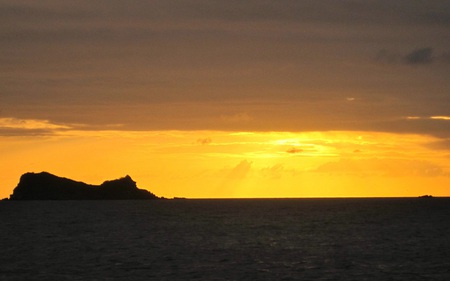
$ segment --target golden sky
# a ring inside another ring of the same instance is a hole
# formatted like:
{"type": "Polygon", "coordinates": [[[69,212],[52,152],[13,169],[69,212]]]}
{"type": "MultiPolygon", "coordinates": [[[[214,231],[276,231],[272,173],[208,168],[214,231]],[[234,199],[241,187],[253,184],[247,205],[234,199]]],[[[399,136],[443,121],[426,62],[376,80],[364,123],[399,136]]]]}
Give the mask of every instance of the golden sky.
{"type": "Polygon", "coordinates": [[[0,3],[0,167],[0,197],[8,197],[23,173],[44,171],[94,184],[129,174],[138,184],[160,196],[211,197],[321,197],[450,195],[450,20],[450,2],[442,0],[420,1],[329,1],[204,1],[198,0],[170,1],[47,1],[5,0],[0,3]]]}
{"type": "Polygon", "coordinates": [[[90,131],[75,130],[39,120],[3,120],[3,127],[7,123],[31,130],[36,128],[53,130],[53,134],[21,136],[9,136],[0,138],[2,159],[2,172],[0,179],[3,185],[0,196],[7,197],[24,171],[51,171],[55,174],[95,184],[130,174],[140,188],[145,188],[160,196],[170,197],[179,196],[194,198],[253,197],[345,197],[414,196],[431,193],[436,196],[449,196],[450,172],[449,151],[440,149],[441,139],[429,136],[372,132],[346,131],[311,132],[246,132],[212,131],[122,131],[118,130],[90,131]]]}

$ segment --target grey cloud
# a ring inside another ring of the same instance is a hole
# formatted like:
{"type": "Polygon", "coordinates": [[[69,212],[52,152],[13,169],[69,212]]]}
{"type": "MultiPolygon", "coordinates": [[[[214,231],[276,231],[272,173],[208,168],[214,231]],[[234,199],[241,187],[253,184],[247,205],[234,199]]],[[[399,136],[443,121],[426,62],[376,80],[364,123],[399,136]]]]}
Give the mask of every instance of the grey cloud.
{"type": "Polygon", "coordinates": [[[430,47],[427,47],[423,48],[417,49],[406,55],[404,58],[407,64],[417,65],[424,64],[430,64],[433,60],[433,49],[430,47]]]}
{"type": "Polygon", "coordinates": [[[59,24],[53,28],[75,23],[79,27],[103,24],[117,28],[125,26],[130,27],[149,24],[164,23],[168,24],[181,23],[197,24],[203,22],[204,27],[219,21],[226,23],[235,22],[267,22],[306,23],[351,24],[422,23],[447,25],[450,18],[450,4],[446,1],[428,1],[426,9],[421,5],[404,0],[393,1],[382,0],[367,2],[323,0],[319,1],[297,1],[293,0],[277,1],[230,1],[198,0],[184,1],[180,0],[170,1],[121,1],[117,0],[105,1],[77,1],[76,4],[63,1],[20,2],[10,0],[0,7],[0,14],[4,21],[24,24],[31,23],[59,24]]]}
{"type": "Polygon", "coordinates": [[[411,120],[393,119],[395,120],[379,121],[375,121],[368,124],[360,124],[368,130],[381,131],[397,133],[415,133],[432,135],[441,138],[450,138],[450,121],[427,119],[411,120]]]}
{"type": "Polygon", "coordinates": [[[26,136],[40,137],[43,136],[50,136],[55,135],[55,130],[47,129],[27,129],[7,128],[0,128],[0,137],[14,137],[21,136],[19,137],[26,136]]]}
{"type": "Polygon", "coordinates": [[[124,124],[123,129],[201,129],[252,130],[328,130],[351,129],[442,133],[449,129],[443,124],[428,126],[395,119],[402,116],[448,114],[448,64],[438,64],[449,57],[441,52],[449,42],[447,36],[450,14],[450,2],[437,0],[424,3],[410,0],[342,1],[329,0],[321,1],[245,1],[185,0],[143,1],[137,0],[83,1],[5,1],[0,6],[0,72],[4,74],[0,86],[0,99],[5,115],[26,118],[40,118],[66,123],[80,123],[98,126],[105,124],[124,124]],[[420,71],[433,71],[433,75],[408,71],[382,71],[367,64],[367,56],[384,47],[377,57],[377,61],[387,64],[432,64],[420,71]],[[357,98],[351,102],[345,102],[348,96],[357,98]],[[422,50],[412,50],[416,46],[423,46],[422,50]]]}
{"type": "Polygon", "coordinates": [[[392,51],[385,49],[380,50],[375,56],[375,60],[380,63],[389,64],[396,64],[419,65],[425,65],[430,64],[436,61],[442,62],[446,62],[447,55],[444,53],[436,55],[434,53],[434,49],[431,47],[425,47],[421,48],[415,49],[407,53],[403,53],[392,51]]]}

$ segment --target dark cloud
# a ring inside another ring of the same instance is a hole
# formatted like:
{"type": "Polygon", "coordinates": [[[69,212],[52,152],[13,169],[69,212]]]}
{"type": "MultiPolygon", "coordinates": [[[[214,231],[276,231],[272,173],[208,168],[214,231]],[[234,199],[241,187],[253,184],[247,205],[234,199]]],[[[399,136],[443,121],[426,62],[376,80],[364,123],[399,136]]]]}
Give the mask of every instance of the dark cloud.
{"type": "Polygon", "coordinates": [[[24,120],[12,118],[0,118],[0,137],[19,136],[34,136],[38,137],[43,136],[50,136],[59,134],[62,132],[66,132],[77,128],[71,125],[56,124],[52,124],[45,120],[24,120]]]}
{"type": "MultiPolygon", "coordinates": [[[[0,71],[2,78],[0,85],[0,101],[4,116],[31,119],[44,119],[59,123],[86,123],[88,128],[101,127],[107,124],[124,124],[123,129],[151,130],[157,129],[274,130],[390,130],[394,128],[412,132],[429,132],[426,127],[398,121],[403,116],[450,115],[448,111],[450,82],[448,75],[448,54],[444,52],[450,44],[449,33],[450,2],[438,0],[423,2],[405,0],[347,1],[255,1],[174,0],[170,1],[79,1],[75,3],[64,1],[5,1],[0,6],[0,71]],[[417,71],[398,71],[395,67],[381,70],[368,62],[367,57],[381,49],[375,59],[385,64],[430,65],[417,71]],[[414,46],[424,46],[413,51],[414,46]]],[[[448,130],[443,127],[432,130],[448,130]]]]}
{"type": "Polygon", "coordinates": [[[28,129],[8,128],[0,128],[0,137],[15,137],[20,136],[18,137],[29,136],[35,137],[52,136],[56,134],[55,130],[47,129],[28,129]]]}
{"type": "Polygon", "coordinates": [[[427,146],[433,149],[437,149],[450,151],[450,138],[445,138],[428,144],[427,146]]]}
{"type": "Polygon", "coordinates": [[[326,22],[347,24],[372,22],[411,23],[448,24],[450,16],[448,10],[449,4],[445,1],[427,1],[427,6],[404,0],[393,1],[381,0],[368,2],[323,0],[319,1],[308,0],[300,1],[291,0],[279,1],[260,1],[256,0],[244,1],[195,0],[185,1],[178,0],[160,1],[130,1],[126,3],[118,0],[104,1],[78,1],[74,3],[58,1],[22,2],[10,0],[3,4],[0,10],[0,15],[5,19],[15,17],[21,20],[51,20],[59,17],[66,20],[77,19],[106,20],[124,20],[130,18],[136,19],[183,20],[189,19],[233,21],[273,21],[326,22]]]}
{"type": "Polygon", "coordinates": [[[296,148],[294,147],[289,149],[285,152],[292,154],[300,153],[304,151],[303,150],[298,148],[296,148]]]}
{"type": "Polygon", "coordinates": [[[397,52],[391,51],[384,49],[381,50],[376,54],[375,59],[377,62],[387,64],[398,64],[419,65],[423,65],[430,64],[436,61],[443,62],[445,63],[447,61],[447,57],[446,53],[439,54],[435,55],[433,47],[424,47],[422,48],[414,49],[408,53],[404,54],[397,52]]]}
{"type": "Polygon", "coordinates": [[[379,121],[375,121],[370,124],[366,129],[376,131],[382,131],[396,133],[414,133],[432,135],[441,138],[450,138],[450,121],[443,120],[429,119],[412,119],[408,120],[402,119],[395,119],[393,120],[379,121]]]}
{"type": "Polygon", "coordinates": [[[417,65],[426,64],[430,64],[433,60],[433,49],[430,47],[427,47],[423,48],[417,49],[406,55],[404,58],[407,64],[417,65]]]}
{"type": "Polygon", "coordinates": [[[198,140],[197,138],[197,143],[204,145],[210,144],[212,141],[212,139],[210,138],[199,138],[198,140]]]}

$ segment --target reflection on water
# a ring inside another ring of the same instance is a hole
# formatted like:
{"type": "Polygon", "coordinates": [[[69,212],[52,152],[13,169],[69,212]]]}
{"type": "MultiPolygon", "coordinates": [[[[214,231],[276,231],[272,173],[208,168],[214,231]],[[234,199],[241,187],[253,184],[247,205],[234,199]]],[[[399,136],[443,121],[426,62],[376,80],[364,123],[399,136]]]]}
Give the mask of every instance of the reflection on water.
{"type": "Polygon", "coordinates": [[[0,202],[0,218],[2,225],[0,229],[0,280],[150,280],[275,280],[450,280],[450,198],[434,198],[430,200],[412,199],[294,199],[262,200],[190,200],[138,201],[68,201],[0,202]]]}

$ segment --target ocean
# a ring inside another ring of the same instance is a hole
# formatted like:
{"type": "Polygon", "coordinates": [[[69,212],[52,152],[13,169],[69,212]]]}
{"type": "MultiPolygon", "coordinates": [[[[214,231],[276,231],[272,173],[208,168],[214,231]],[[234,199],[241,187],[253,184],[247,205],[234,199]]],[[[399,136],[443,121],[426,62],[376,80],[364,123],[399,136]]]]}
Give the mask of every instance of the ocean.
{"type": "Polygon", "coordinates": [[[0,201],[0,280],[293,280],[450,280],[450,198],[375,198],[371,199],[263,199],[116,201],[0,201]]]}

